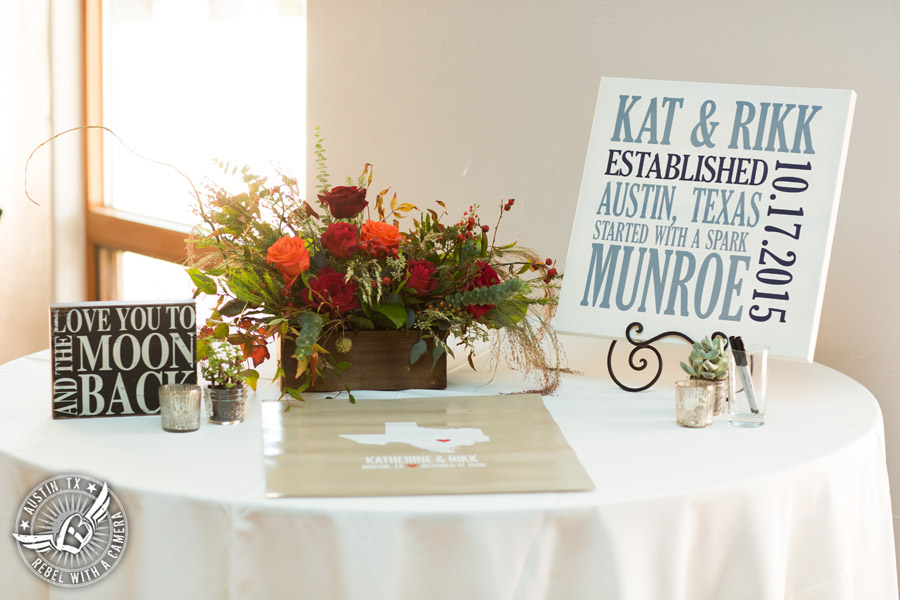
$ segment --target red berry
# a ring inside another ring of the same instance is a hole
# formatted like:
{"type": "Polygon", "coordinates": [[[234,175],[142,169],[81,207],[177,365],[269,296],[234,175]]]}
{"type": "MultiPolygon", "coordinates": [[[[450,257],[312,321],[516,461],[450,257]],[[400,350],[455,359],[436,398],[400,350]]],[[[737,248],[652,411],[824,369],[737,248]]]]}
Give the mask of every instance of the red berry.
{"type": "Polygon", "coordinates": [[[457,240],[462,241],[466,240],[464,234],[461,233],[457,235],[457,240]]]}
{"type": "Polygon", "coordinates": [[[469,231],[468,230],[465,234],[465,239],[471,239],[473,236],[473,234],[469,231]]]}
{"type": "Polygon", "coordinates": [[[545,264],[549,266],[552,265],[552,261],[553,262],[551,258],[547,258],[545,261],[545,264]]]}
{"type": "Polygon", "coordinates": [[[474,226],[476,222],[474,218],[473,217],[469,217],[467,221],[467,224],[470,226],[474,226]]]}
{"type": "Polygon", "coordinates": [[[388,276],[384,276],[381,281],[382,281],[382,285],[386,286],[390,284],[391,282],[391,278],[388,276]]]}
{"type": "Polygon", "coordinates": [[[548,278],[549,277],[555,277],[557,274],[557,269],[553,268],[552,268],[547,271],[548,278]]]}
{"type": "Polygon", "coordinates": [[[511,205],[508,204],[504,206],[504,211],[509,211],[511,209],[511,205]]]}
{"type": "Polygon", "coordinates": [[[510,207],[511,206],[514,204],[515,200],[516,199],[509,199],[507,203],[510,207]]]}
{"type": "Polygon", "coordinates": [[[487,233],[489,230],[490,229],[488,225],[483,225],[482,224],[481,229],[483,233],[487,233]]]}

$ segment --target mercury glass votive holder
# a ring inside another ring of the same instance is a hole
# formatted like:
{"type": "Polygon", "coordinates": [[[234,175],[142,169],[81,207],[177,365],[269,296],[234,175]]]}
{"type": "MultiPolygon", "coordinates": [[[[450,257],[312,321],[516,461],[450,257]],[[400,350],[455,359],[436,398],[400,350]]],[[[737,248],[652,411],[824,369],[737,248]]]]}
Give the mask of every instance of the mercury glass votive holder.
{"type": "Polygon", "coordinates": [[[167,432],[187,432],[199,430],[201,418],[201,389],[198,385],[188,384],[168,384],[160,386],[159,391],[160,410],[162,427],[167,432]]]}
{"type": "Polygon", "coordinates": [[[675,383],[676,399],[676,423],[680,426],[692,428],[701,428],[711,426],[716,397],[716,385],[706,380],[687,379],[675,383]]]}

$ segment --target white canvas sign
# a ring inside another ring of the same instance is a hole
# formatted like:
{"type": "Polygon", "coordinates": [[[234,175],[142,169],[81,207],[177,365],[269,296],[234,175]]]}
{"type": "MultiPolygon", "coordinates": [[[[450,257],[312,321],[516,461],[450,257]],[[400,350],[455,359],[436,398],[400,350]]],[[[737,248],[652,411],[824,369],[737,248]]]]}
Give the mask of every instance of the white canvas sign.
{"type": "Polygon", "coordinates": [[[600,88],[569,249],[556,327],[563,332],[623,338],[630,322],[642,322],[646,338],[673,329],[697,338],[719,331],[770,346],[774,355],[812,361],[855,100],[853,91],[788,88],[604,78],[600,88]]]}

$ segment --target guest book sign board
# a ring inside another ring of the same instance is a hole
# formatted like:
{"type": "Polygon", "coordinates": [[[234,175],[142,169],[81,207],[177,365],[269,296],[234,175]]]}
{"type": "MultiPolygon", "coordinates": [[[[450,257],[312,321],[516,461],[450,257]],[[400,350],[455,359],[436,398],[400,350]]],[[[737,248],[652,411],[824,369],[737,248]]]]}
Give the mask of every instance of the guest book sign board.
{"type": "Polygon", "coordinates": [[[855,102],[854,91],[751,86],[604,78],[601,82],[569,249],[556,326],[562,332],[623,338],[629,323],[640,322],[647,337],[674,330],[696,339],[718,331],[770,346],[774,355],[812,361],[855,102]]]}
{"type": "Polygon", "coordinates": [[[157,414],[159,410],[158,389],[160,385],[172,383],[196,383],[196,307],[193,299],[155,303],[108,302],[60,303],[50,305],[53,419],[91,417],[127,416],[157,414]]]}
{"type": "Polygon", "coordinates": [[[370,496],[565,491],[592,490],[594,485],[543,403],[540,394],[519,395],[373,399],[358,399],[355,406],[333,400],[308,399],[303,409],[285,412],[279,403],[263,403],[263,437],[268,497],[317,496],[370,496]]]}

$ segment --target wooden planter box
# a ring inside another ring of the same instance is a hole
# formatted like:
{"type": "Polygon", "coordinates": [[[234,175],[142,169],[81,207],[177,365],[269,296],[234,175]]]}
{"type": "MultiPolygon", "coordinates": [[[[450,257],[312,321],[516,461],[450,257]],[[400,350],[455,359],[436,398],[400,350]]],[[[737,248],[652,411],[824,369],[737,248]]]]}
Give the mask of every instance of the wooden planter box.
{"type": "MultiPolygon", "coordinates": [[[[410,354],[412,346],[421,339],[421,332],[416,330],[399,330],[395,331],[364,331],[348,333],[344,336],[352,340],[352,348],[347,354],[338,353],[334,346],[336,338],[328,337],[321,345],[339,361],[351,362],[351,367],[335,376],[333,371],[328,379],[319,379],[306,391],[317,392],[359,390],[445,389],[447,384],[447,370],[446,353],[441,354],[432,370],[433,354],[433,340],[427,339],[427,351],[414,365],[410,365],[410,354]]],[[[296,361],[292,356],[295,347],[293,339],[285,338],[281,344],[282,367],[285,373],[282,386],[297,387],[298,382],[294,376],[296,372],[296,361]]]]}

